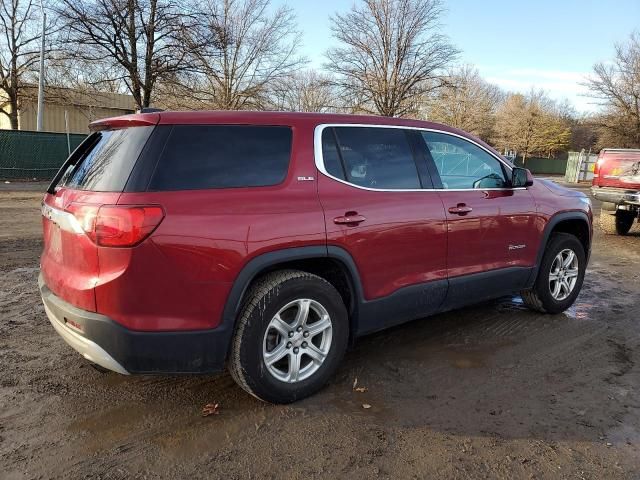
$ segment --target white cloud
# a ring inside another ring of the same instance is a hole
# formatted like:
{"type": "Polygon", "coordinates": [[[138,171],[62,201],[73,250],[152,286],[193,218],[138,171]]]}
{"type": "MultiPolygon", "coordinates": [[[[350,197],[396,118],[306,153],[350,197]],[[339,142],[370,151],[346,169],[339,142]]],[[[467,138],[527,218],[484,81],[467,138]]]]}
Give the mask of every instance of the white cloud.
{"type": "Polygon", "coordinates": [[[583,84],[590,73],[584,72],[522,68],[518,69],[493,67],[479,67],[480,71],[489,82],[496,84],[506,90],[525,93],[533,89],[543,89],[553,98],[559,101],[568,98],[579,112],[598,111],[598,106],[594,104],[594,100],[586,96],[588,90],[583,84]]]}

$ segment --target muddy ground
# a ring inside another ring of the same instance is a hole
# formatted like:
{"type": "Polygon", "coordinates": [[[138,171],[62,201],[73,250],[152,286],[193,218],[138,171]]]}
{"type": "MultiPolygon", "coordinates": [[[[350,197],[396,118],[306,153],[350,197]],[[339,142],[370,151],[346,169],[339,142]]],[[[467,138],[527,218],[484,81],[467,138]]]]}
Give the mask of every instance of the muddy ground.
{"type": "Polygon", "coordinates": [[[250,397],[234,384],[229,375],[191,377],[123,376],[95,371],[57,336],[45,316],[36,287],[40,249],[39,193],[0,188],[0,479],[35,478],[373,478],[568,478],[575,479],[640,478],[640,228],[627,237],[610,237],[597,233],[584,288],[574,308],[562,315],[541,315],[527,311],[516,297],[416,321],[360,340],[347,356],[332,384],[314,397],[289,406],[268,406],[250,397]],[[212,402],[220,403],[220,414],[202,418],[201,407],[212,402]],[[356,377],[367,393],[353,392],[352,386],[356,377]]]}

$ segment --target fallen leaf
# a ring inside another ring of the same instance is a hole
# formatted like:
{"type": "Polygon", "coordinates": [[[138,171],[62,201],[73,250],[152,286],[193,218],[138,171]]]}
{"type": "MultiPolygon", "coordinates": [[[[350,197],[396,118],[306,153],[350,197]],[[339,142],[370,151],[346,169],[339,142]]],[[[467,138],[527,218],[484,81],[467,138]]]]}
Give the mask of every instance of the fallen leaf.
{"type": "Polygon", "coordinates": [[[357,386],[358,382],[358,378],[356,377],[354,381],[352,389],[355,390],[357,386]]]}
{"type": "Polygon", "coordinates": [[[371,405],[369,404],[364,403],[366,404],[362,404],[362,408],[366,409],[370,409],[371,407],[371,405]]]}
{"type": "Polygon", "coordinates": [[[204,417],[212,415],[217,415],[220,413],[219,409],[219,405],[220,404],[217,403],[213,404],[208,404],[203,407],[202,412],[202,416],[204,417]]]}
{"type": "Polygon", "coordinates": [[[367,387],[355,387],[354,390],[356,392],[363,393],[368,391],[367,387]]]}

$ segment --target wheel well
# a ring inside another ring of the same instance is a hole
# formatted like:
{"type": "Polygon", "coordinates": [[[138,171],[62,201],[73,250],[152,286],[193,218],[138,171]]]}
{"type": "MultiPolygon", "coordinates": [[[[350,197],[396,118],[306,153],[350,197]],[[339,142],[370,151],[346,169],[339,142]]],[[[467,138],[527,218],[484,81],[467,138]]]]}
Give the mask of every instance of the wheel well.
{"type": "Polygon", "coordinates": [[[327,257],[320,257],[283,262],[272,265],[259,272],[254,278],[251,283],[252,284],[261,277],[271,272],[286,269],[291,269],[303,271],[316,275],[323,278],[334,286],[341,296],[349,314],[350,321],[354,322],[357,303],[356,291],[354,281],[348,269],[343,263],[338,260],[327,257]]]}
{"type": "Polygon", "coordinates": [[[567,219],[560,222],[553,227],[551,234],[556,233],[566,233],[575,236],[582,244],[585,252],[588,256],[590,244],[590,234],[588,225],[584,220],[578,219],[567,219]]]}

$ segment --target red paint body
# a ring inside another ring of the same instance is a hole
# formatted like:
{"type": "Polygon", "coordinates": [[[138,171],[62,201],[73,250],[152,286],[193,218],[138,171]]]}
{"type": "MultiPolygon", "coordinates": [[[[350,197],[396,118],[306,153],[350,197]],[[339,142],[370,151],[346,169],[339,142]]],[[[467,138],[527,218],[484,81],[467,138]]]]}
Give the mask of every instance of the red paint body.
{"type": "Polygon", "coordinates": [[[65,232],[44,217],[44,248],[41,265],[44,281],[54,294],[77,307],[105,315],[131,330],[158,331],[211,329],[220,324],[222,312],[234,280],[251,259],[263,253],[292,247],[336,245],[347,251],[356,263],[366,301],[385,297],[403,287],[511,266],[534,267],[545,227],[551,216],[564,211],[582,211],[591,216],[590,206],[575,192],[538,180],[528,189],[492,191],[368,191],[340,183],[320,173],[314,162],[314,128],[320,124],[383,124],[435,129],[473,138],[455,129],[424,122],[364,116],[236,112],[167,113],[134,115],[97,122],[98,129],[155,124],[214,124],[291,125],[293,134],[291,163],[285,181],[278,186],[189,191],[122,193],[77,191],[62,188],[45,196],[44,204],[63,210],[72,202],[100,205],[159,205],[166,215],[155,231],[139,245],[131,248],[97,247],[85,234],[65,232]],[[334,223],[334,218],[348,215],[363,215],[362,224],[334,223]],[[467,216],[449,214],[448,209],[462,203],[474,208],[467,216]],[[510,250],[509,246],[523,244],[528,248],[510,250]]]}

